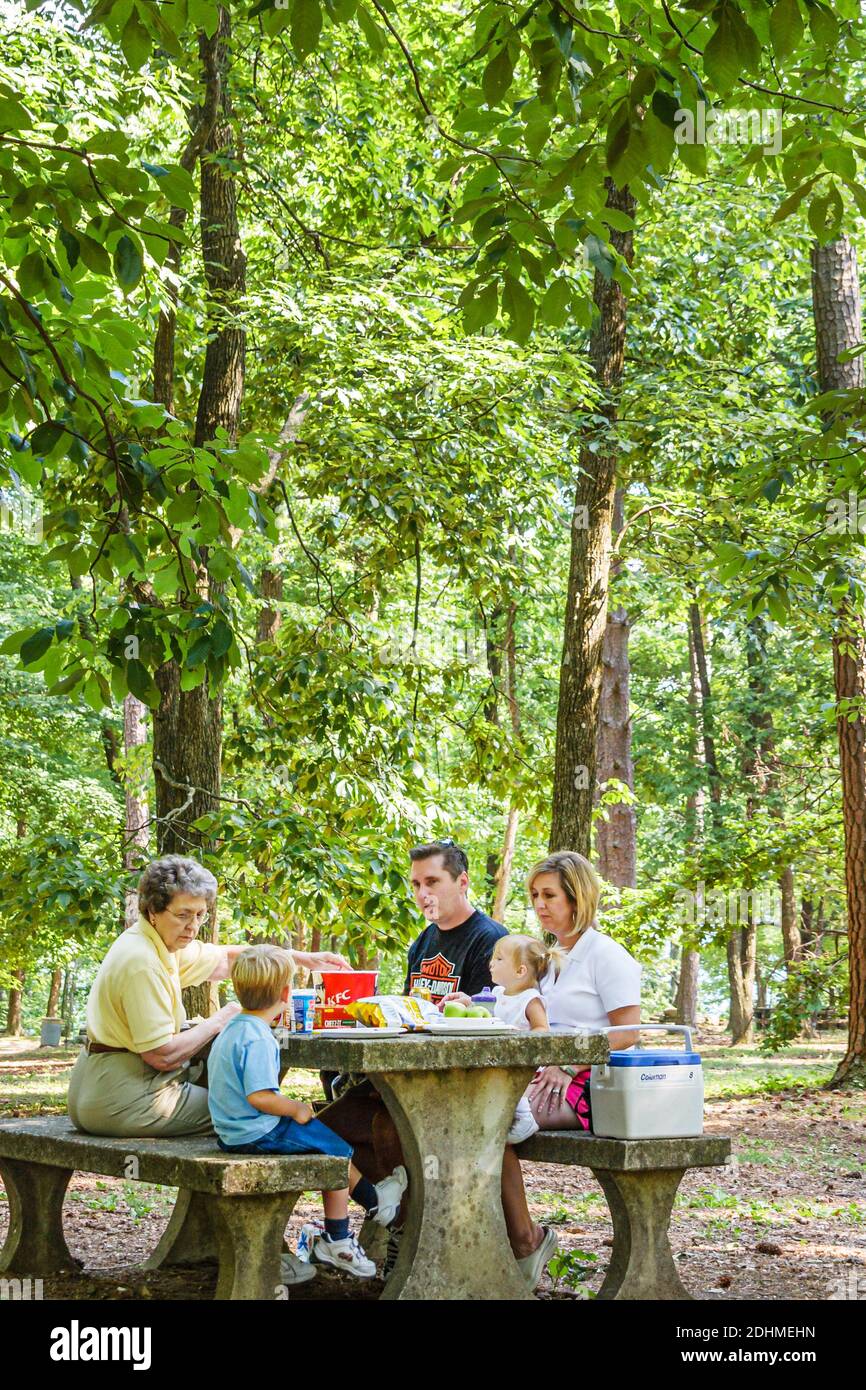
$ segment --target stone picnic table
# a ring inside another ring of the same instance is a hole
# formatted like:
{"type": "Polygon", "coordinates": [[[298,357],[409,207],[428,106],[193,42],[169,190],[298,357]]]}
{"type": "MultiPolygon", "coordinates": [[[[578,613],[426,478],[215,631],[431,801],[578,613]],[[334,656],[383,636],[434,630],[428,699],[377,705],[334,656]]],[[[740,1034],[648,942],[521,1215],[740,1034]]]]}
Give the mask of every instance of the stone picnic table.
{"type": "Polygon", "coordinates": [[[384,1299],[423,1300],[497,1299],[524,1300],[532,1298],[509,1246],[501,1202],[501,1170],[506,1137],[517,1103],[539,1065],[562,1064],[583,1067],[608,1060],[609,1050],[606,1035],[570,1032],[440,1036],[420,1032],[380,1038],[323,1032],[310,1035],[285,1034],[281,1050],[281,1066],[367,1075],[380,1094],[396,1124],[409,1177],[407,1216],[398,1258],[383,1294],[384,1299]]]}

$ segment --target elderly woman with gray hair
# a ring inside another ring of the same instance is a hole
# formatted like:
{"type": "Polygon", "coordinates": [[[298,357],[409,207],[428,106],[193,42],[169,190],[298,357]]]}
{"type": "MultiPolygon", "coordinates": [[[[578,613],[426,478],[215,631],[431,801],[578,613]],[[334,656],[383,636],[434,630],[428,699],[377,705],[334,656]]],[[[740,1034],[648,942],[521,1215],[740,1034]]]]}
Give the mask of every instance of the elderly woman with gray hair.
{"type": "MultiPolygon", "coordinates": [[[[192,859],[169,855],[149,864],[138,885],[140,919],[117,938],[103,960],[90,991],[87,1009],[87,1042],[72,1071],[68,1096],[68,1112],[76,1128],[86,1133],[118,1137],[151,1137],[212,1132],[206,1089],[196,1083],[205,1063],[192,1061],[241,1008],[234,1001],[195,1026],[187,1027],[181,992],[182,988],[229,977],[235,957],[245,946],[223,946],[196,940],[216,900],[217,882],[212,874],[192,859]]],[[[342,957],[326,952],[312,954],[293,952],[295,962],[305,968],[352,968],[342,957]]]]}

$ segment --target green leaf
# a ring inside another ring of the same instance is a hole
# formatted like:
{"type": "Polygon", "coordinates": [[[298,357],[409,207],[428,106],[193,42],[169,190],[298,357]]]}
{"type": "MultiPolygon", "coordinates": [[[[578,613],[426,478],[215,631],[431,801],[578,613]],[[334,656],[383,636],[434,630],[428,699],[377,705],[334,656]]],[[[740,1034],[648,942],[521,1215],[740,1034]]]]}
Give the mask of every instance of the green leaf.
{"type": "MultiPolygon", "coordinates": [[[[169,168],[145,165],[146,170],[153,175],[157,182],[160,192],[172,206],[179,206],[189,211],[193,210],[197,196],[197,187],[192,177],[182,166],[176,165],[169,168]]],[[[160,224],[155,224],[158,230],[160,224]]]]}
{"type": "Polygon", "coordinates": [[[29,300],[34,301],[44,294],[48,288],[50,273],[44,258],[39,251],[32,251],[25,256],[18,267],[16,274],[19,286],[23,295],[29,300]]]}
{"type": "Polygon", "coordinates": [[[125,671],[128,691],[151,708],[158,708],[160,701],[160,694],[148,670],[139,659],[131,659],[126,662],[125,671]]]}
{"type": "Polygon", "coordinates": [[[291,24],[291,40],[293,48],[298,57],[302,59],[317,49],[322,28],[323,19],[319,0],[294,0],[291,24]]]}
{"type": "Polygon", "coordinates": [[[62,227],[59,229],[59,239],[64,249],[68,265],[70,269],[74,269],[78,261],[80,253],[80,246],[77,237],[62,227]]]}
{"type": "Polygon", "coordinates": [[[22,665],[28,667],[39,661],[52,644],[54,637],[54,627],[43,627],[22,643],[19,654],[22,665]]]}
{"type": "Polygon", "coordinates": [[[586,239],[585,243],[586,251],[589,262],[603,277],[607,281],[611,281],[616,264],[615,256],[610,247],[592,233],[586,239]]]}
{"type": "Polygon", "coordinates": [[[186,668],[192,669],[202,664],[206,660],[211,649],[211,638],[209,634],[203,634],[188,650],[185,662],[186,668]]]}
{"type": "Polygon", "coordinates": [[[357,20],[371,50],[375,53],[380,53],[384,49],[387,37],[384,31],[377,23],[365,6],[360,4],[357,11],[357,20]]]}
{"type": "Polygon", "coordinates": [[[769,20],[769,31],[775,56],[779,61],[783,61],[800,46],[804,31],[804,24],[798,0],[777,0],[771,12],[769,20]]]}
{"type": "Polygon", "coordinates": [[[808,6],[808,20],[812,36],[816,45],[820,50],[835,51],[839,42],[839,25],[837,19],[830,9],[818,4],[814,3],[808,6]]]}
{"type": "Polygon", "coordinates": [[[214,626],[211,639],[211,647],[215,657],[221,657],[229,650],[233,641],[233,633],[231,627],[222,619],[218,619],[214,626]]]}
{"type": "Polygon", "coordinates": [[[509,317],[509,328],[512,336],[519,344],[526,342],[532,330],[535,311],[535,306],[529,294],[520,282],[507,272],[504,277],[502,301],[503,310],[509,317]]]}
{"type": "Polygon", "coordinates": [[[81,260],[87,268],[96,274],[107,277],[111,272],[111,261],[104,247],[98,242],[86,234],[77,232],[81,260]]]}
{"type": "Polygon", "coordinates": [[[836,238],[840,232],[843,213],[843,201],[837,189],[831,188],[825,196],[816,195],[810,203],[808,214],[809,224],[820,244],[826,244],[836,238]]]}
{"type": "Polygon", "coordinates": [[[786,218],[794,212],[818,180],[821,175],[815,175],[786,198],[777,209],[772,218],[774,224],[786,218]]]}
{"type": "Polygon", "coordinates": [[[549,285],[541,301],[540,308],[540,314],[543,321],[552,327],[560,327],[565,323],[571,298],[570,286],[565,278],[557,277],[549,285]]]}
{"type": "Polygon", "coordinates": [[[152,44],[150,35],[139,18],[137,12],[134,8],[125,25],[120,38],[120,45],[129,66],[136,71],[140,70],[150,55],[152,44]]]}
{"type": "Polygon", "coordinates": [[[704,49],[704,69],[718,91],[723,94],[727,93],[734,85],[743,71],[755,71],[760,64],[760,45],[756,35],[747,24],[738,8],[725,0],[718,10],[718,26],[704,49]]]}
{"type": "Polygon", "coordinates": [[[128,291],[135,287],[142,275],[143,267],[141,253],[131,237],[124,235],[119,239],[114,255],[114,272],[118,282],[124,290],[128,291]]]}
{"type": "Polygon", "coordinates": [[[190,23],[198,29],[202,29],[208,38],[212,38],[218,25],[219,19],[219,13],[218,6],[211,0],[188,0],[188,14],[190,23]]]}
{"type": "Polygon", "coordinates": [[[24,106],[13,97],[1,96],[0,101],[0,129],[9,130],[18,130],[31,128],[33,124],[31,117],[24,106]]]}
{"type": "Polygon", "coordinates": [[[488,105],[493,106],[499,102],[508,90],[513,80],[514,66],[509,49],[509,45],[505,44],[499,51],[488,63],[482,76],[482,89],[488,105]]]}
{"type": "Polygon", "coordinates": [[[48,455],[65,433],[64,427],[55,421],[47,421],[37,427],[29,439],[31,449],[34,455],[43,456],[48,455]]]}
{"type": "Polygon", "coordinates": [[[498,288],[496,282],[488,282],[478,293],[471,296],[462,306],[463,324],[466,334],[473,334],[495,319],[498,306],[498,288]]]}

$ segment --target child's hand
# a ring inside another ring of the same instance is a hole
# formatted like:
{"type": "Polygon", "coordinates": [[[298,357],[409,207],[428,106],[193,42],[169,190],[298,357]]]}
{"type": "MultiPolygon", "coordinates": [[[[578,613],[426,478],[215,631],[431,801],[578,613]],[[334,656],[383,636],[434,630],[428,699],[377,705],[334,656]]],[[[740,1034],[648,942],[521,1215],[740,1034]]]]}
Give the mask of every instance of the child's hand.
{"type": "Polygon", "coordinates": [[[307,1103],[299,1103],[295,1112],[292,1117],[297,1123],[304,1125],[309,1123],[314,1117],[315,1113],[312,1106],[307,1103]]]}
{"type": "Polygon", "coordinates": [[[441,1012],[447,1002],[457,1002],[462,1004],[466,1007],[472,1006],[472,998],[463,992],[452,992],[434,1001],[441,1012]]]}

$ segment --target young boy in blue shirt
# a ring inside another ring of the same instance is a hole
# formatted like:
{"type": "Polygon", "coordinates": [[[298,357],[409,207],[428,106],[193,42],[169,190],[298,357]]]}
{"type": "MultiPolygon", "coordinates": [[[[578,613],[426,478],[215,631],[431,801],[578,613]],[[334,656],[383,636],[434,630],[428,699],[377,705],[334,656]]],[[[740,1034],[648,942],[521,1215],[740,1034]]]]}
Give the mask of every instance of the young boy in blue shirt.
{"type": "MultiPolygon", "coordinates": [[[[230,974],[242,1011],[230,1020],[213,1044],[208,1061],[208,1087],[210,1111],[220,1148],[227,1152],[295,1154],[322,1153],[352,1159],[352,1146],[315,1118],[312,1106],[281,1094],[279,1084],[279,1049],[271,1027],[290,995],[293,967],[292,955],[277,946],[264,945],[247,947],[237,958],[230,974]]],[[[404,1167],[397,1167],[391,1175],[374,1185],[350,1162],[348,1188],[323,1192],[326,1231],[315,1239],[310,1256],[315,1263],[327,1264],[361,1278],[373,1277],[376,1268],[349,1230],[348,1207],[349,1194],[379,1224],[388,1227],[397,1215],[408,1178],[404,1167]]]]}

